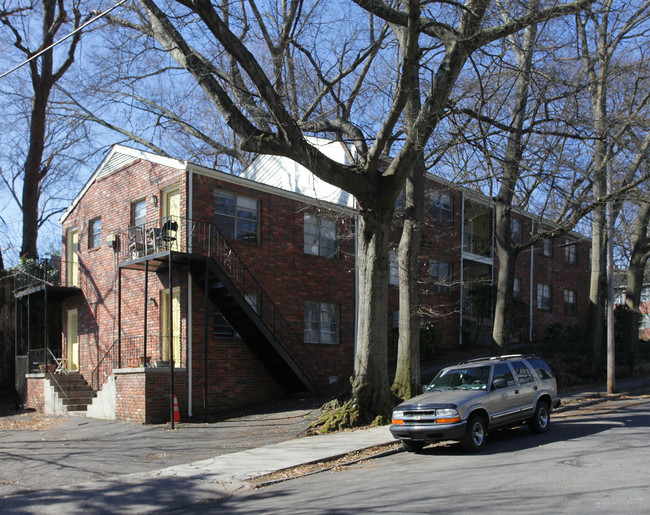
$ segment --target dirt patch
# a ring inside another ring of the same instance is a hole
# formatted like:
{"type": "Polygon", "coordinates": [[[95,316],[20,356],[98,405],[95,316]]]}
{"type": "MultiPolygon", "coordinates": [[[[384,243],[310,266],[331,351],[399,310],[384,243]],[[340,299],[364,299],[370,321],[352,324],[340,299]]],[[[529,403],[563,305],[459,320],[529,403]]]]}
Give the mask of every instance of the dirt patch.
{"type": "Polygon", "coordinates": [[[370,461],[380,457],[400,452],[402,448],[401,443],[397,442],[372,447],[362,450],[356,451],[334,459],[313,463],[306,464],[278,471],[251,479],[249,482],[254,488],[262,488],[269,485],[288,480],[330,470],[335,471],[353,467],[364,467],[375,466],[370,461]]]}
{"type": "Polygon", "coordinates": [[[0,417],[0,430],[21,430],[38,431],[50,428],[62,422],[65,419],[50,416],[30,410],[13,410],[11,411],[4,411],[0,417]]]}

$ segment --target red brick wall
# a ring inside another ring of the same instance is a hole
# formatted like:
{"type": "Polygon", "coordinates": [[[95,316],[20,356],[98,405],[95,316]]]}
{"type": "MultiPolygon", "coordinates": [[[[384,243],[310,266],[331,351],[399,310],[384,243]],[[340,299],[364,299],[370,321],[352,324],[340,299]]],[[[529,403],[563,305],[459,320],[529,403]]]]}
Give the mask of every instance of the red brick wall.
{"type": "Polygon", "coordinates": [[[34,409],[39,412],[43,412],[45,408],[44,399],[44,388],[45,386],[44,381],[46,381],[44,374],[38,374],[31,377],[27,377],[27,395],[26,404],[28,408],[34,409]]]}
{"type": "MultiPolygon", "coordinates": [[[[339,306],[340,326],[339,343],[335,345],[307,344],[321,365],[320,382],[327,383],[329,376],[348,377],[352,370],[354,341],[354,241],[352,237],[341,240],[339,256],[333,259],[304,254],[304,211],[315,212],[316,209],[294,200],[218,180],[207,176],[195,175],[193,186],[193,209],[196,219],[213,222],[215,188],[258,199],[260,214],[259,242],[232,242],[246,265],[300,336],[304,331],[304,303],[308,301],[334,303],[339,306]]],[[[321,209],[321,214],[335,216],[339,221],[341,234],[350,234],[352,220],[339,214],[333,214],[321,209]]]]}
{"type": "MultiPolygon", "coordinates": [[[[78,309],[79,313],[80,372],[89,380],[90,373],[117,337],[117,301],[118,279],[116,250],[105,244],[107,235],[127,230],[131,220],[131,203],[145,197],[147,204],[147,222],[159,219],[162,215],[162,190],[175,184],[180,186],[181,198],[186,198],[186,172],[141,160],[138,160],[93,183],[63,224],[62,255],[66,259],[66,236],[68,228],[77,227],[79,231],[79,258],[81,269],[81,285],[83,293],[67,299],[63,307],[64,356],[68,354],[65,336],[67,332],[67,310],[78,309]],[[101,246],[89,249],[89,221],[101,216],[101,246]]],[[[126,339],[143,335],[144,273],[125,269],[122,273],[122,337],[126,339]]],[[[155,301],[148,305],[149,320],[156,320],[149,323],[148,331],[158,333],[158,311],[160,304],[160,290],[167,287],[166,276],[158,277],[153,271],[149,275],[148,296],[155,301]]],[[[159,359],[159,344],[152,345],[153,359],[159,359]]],[[[181,217],[186,215],[185,203],[181,201],[181,217]]],[[[63,264],[63,275],[67,272],[63,264]]]]}
{"type": "MultiPolygon", "coordinates": [[[[120,371],[115,374],[116,398],[116,415],[118,419],[141,423],[162,423],[170,421],[170,373],[169,368],[150,368],[137,370],[120,371]]],[[[174,374],[174,387],[182,419],[186,418],[187,408],[187,370],[175,369],[174,374]]]]}

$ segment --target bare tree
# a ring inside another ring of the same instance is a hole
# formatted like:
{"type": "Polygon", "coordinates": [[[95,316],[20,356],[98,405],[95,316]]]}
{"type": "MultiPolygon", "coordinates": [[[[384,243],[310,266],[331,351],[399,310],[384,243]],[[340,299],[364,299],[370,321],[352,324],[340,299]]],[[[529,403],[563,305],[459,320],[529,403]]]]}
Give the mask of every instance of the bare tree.
{"type": "MultiPolygon", "coordinates": [[[[586,85],[589,93],[593,136],[592,154],[593,168],[592,175],[594,199],[600,199],[607,195],[607,172],[613,163],[617,138],[633,122],[630,118],[621,126],[617,121],[611,106],[610,84],[616,73],[616,54],[637,50],[647,44],[644,25],[650,17],[650,4],[647,0],[630,6],[619,6],[609,0],[596,3],[583,14],[577,16],[577,30],[580,52],[587,80],[586,85]]],[[[592,370],[596,375],[602,363],[603,349],[603,331],[606,282],[606,224],[605,205],[601,203],[594,209],[592,227],[592,265],[590,287],[590,304],[587,339],[592,343],[592,370]]]]}
{"type": "Polygon", "coordinates": [[[23,221],[21,256],[37,256],[37,240],[39,227],[52,212],[43,216],[41,194],[59,149],[52,145],[48,146],[49,129],[48,124],[49,106],[52,89],[73,64],[75,51],[80,38],[80,31],[71,37],[62,59],[58,59],[59,55],[52,46],[59,31],[76,29],[80,26],[81,18],[77,0],[70,2],[67,9],[65,0],[42,0],[39,6],[31,4],[27,7],[0,16],[0,21],[13,40],[13,45],[28,62],[31,85],[31,99],[28,113],[24,113],[29,118],[28,143],[21,169],[15,174],[4,169],[2,177],[22,211],[23,221]],[[29,41],[32,34],[30,28],[35,16],[40,16],[41,28],[38,42],[34,44],[29,41]],[[56,60],[60,60],[59,65],[54,65],[56,60]],[[18,189],[19,185],[23,189],[21,194],[18,189]]]}
{"type": "MultiPolygon", "coordinates": [[[[379,72],[366,81],[368,67],[377,40],[371,23],[360,32],[368,42],[355,59],[344,58],[350,71],[326,65],[336,61],[336,48],[344,48],[353,42],[340,41],[326,53],[317,56],[318,35],[310,32],[303,2],[283,1],[277,12],[281,30],[271,34],[255,1],[217,6],[205,0],[191,2],[183,0],[173,5],[151,0],[140,0],[145,15],[136,22],[121,22],[154,38],[191,76],[239,139],[241,150],[286,156],[308,168],[317,176],[352,193],[358,201],[360,216],[358,235],[360,304],[354,375],[352,379],[352,423],[368,422],[377,415],[388,416],[391,407],[386,362],[388,263],[388,238],[395,202],[433,130],[444,115],[447,100],[469,56],[480,47],[519,31],[528,24],[575,12],[587,2],[558,5],[495,25],[488,0],[469,0],[465,5],[426,3],[422,13],[420,2],[410,0],[398,9],[378,1],[357,0],[356,4],[380,19],[405,29],[398,70],[390,70],[390,88],[382,85],[371,91],[372,81],[382,79],[379,72]],[[429,65],[433,71],[419,111],[394,158],[384,169],[385,152],[399,126],[418,70],[418,38],[423,36],[436,42],[440,49],[429,65]],[[305,133],[328,133],[352,143],[356,148],[356,161],[349,165],[333,162],[305,140],[305,133]],[[313,88],[307,96],[292,88],[291,74],[300,73],[313,88]],[[372,97],[374,102],[356,106],[359,99],[372,97]],[[198,26],[207,32],[208,39],[200,40],[198,26]],[[297,67],[295,49],[305,57],[297,67]],[[200,48],[210,49],[211,59],[206,58],[200,48]]],[[[347,20],[363,23],[367,19],[352,10],[347,20]]]]}

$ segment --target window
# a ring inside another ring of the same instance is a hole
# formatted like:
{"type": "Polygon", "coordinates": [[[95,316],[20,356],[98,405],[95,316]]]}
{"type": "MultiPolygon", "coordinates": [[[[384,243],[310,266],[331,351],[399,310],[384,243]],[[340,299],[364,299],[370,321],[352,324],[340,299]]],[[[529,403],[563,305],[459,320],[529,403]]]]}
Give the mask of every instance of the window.
{"type": "Polygon", "coordinates": [[[493,381],[499,379],[505,379],[507,386],[514,386],[515,382],[511,371],[508,365],[504,363],[494,365],[493,381]]]}
{"type": "Polygon", "coordinates": [[[577,311],[576,292],[571,290],[564,290],[564,298],[565,314],[570,315],[576,315],[577,311]]]}
{"type": "Polygon", "coordinates": [[[523,226],[521,220],[514,218],[510,218],[511,241],[514,243],[520,243],[522,240],[522,234],[523,226]]]}
{"type": "Polygon", "coordinates": [[[449,225],[453,223],[453,207],[452,198],[449,193],[435,190],[430,193],[430,215],[433,221],[443,224],[449,225]]]}
{"type": "Polygon", "coordinates": [[[639,329],[642,330],[649,330],[650,328],[650,313],[645,313],[640,316],[640,320],[639,329]]]}
{"type": "Polygon", "coordinates": [[[256,242],[258,237],[258,201],[255,199],[215,190],[215,222],[217,227],[226,238],[256,242]]]}
{"type": "Polygon", "coordinates": [[[429,264],[430,282],[429,291],[436,293],[442,293],[447,294],[451,293],[451,263],[437,260],[430,260],[429,264]]]}
{"type": "Polygon", "coordinates": [[[530,370],[526,366],[523,362],[517,361],[511,363],[514,370],[519,383],[523,385],[524,384],[535,382],[533,376],[530,370]]]}
{"type": "Polygon", "coordinates": [[[131,204],[131,226],[143,226],[146,222],[146,202],[144,198],[140,200],[136,201],[131,204]]]}
{"type": "Polygon", "coordinates": [[[94,248],[101,246],[101,218],[97,218],[90,221],[89,226],[89,243],[88,248],[94,248]]]}
{"type": "Polygon", "coordinates": [[[399,285],[399,276],[398,257],[398,253],[394,250],[390,250],[390,285],[399,285]]]}
{"type": "Polygon", "coordinates": [[[565,262],[571,264],[577,264],[577,244],[570,241],[572,240],[565,239],[565,262]]]}
{"type": "Polygon", "coordinates": [[[305,213],[304,216],[304,253],[326,257],[335,257],[337,248],[336,241],[336,226],[335,221],[305,213]]]}
{"type": "Polygon", "coordinates": [[[521,278],[516,278],[514,279],[513,292],[513,298],[516,300],[521,301],[522,297],[522,283],[521,278]]]}
{"type": "Polygon", "coordinates": [[[534,358],[528,360],[529,364],[536,370],[541,379],[550,379],[554,377],[552,372],[547,364],[540,359],[534,358]]]}
{"type": "Polygon", "coordinates": [[[541,255],[544,256],[551,257],[552,253],[552,240],[548,239],[545,239],[538,242],[537,246],[541,255]]]}
{"type": "Polygon", "coordinates": [[[537,305],[538,309],[550,311],[552,306],[551,301],[551,286],[546,284],[538,284],[537,291],[537,305]]]}
{"type": "Polygon", "coordinates": [[[338,312],[337,308],[334,304],[324,303],[307,302],[305,305],[305,322],[304,335],[305,341],[310,343],[333,344],[338,343],[338,312]]]}

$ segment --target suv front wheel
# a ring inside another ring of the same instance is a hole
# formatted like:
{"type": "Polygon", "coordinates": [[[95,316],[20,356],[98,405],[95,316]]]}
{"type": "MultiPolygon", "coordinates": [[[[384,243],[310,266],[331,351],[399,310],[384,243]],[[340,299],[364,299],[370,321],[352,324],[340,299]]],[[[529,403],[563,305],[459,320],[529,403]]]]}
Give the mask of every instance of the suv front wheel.
{"type": "Polygon", "coordinates": [[[461,442],[463,449],[469,452],[479,452],[485,446],[486,430],[486,426],[484,418],[478,414],[474,414],[469,417],[466,428],[466,432],[461,442]]]}
{"type": "Polygon", "coordinates": [[[540,434],[544,433],[548,430],[550,422],[550,409],[548,403],[545,401],[539,401],[535,409],[534,415],[528,422],[530,428],[533,433],[540,434]]]}

